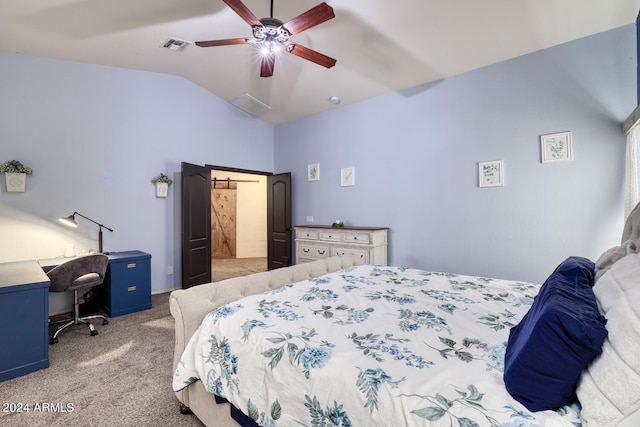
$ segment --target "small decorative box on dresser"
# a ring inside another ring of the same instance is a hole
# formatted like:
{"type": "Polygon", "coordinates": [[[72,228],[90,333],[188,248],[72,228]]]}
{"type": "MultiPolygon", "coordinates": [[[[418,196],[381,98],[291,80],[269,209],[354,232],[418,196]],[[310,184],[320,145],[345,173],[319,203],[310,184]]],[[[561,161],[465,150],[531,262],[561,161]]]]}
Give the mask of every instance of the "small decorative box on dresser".
{"type": "Polygon", "coordinates": [[[151,293],[151,255],[140,251],[113,252],[109,257],[109,263],[105,280],[105,297],[103,303],[103,308],[110,317],[115,317],[152,308],[151,293]]]}
{"type": "Polygon", "coordinates": [[[387,239],[388,227],[351,227],[335,228],[328,226],[308,226],[296,226],[296,264],[313,261],[331,256],[358,255],[364,259],[365,264],[387,265],[387,239]]]}

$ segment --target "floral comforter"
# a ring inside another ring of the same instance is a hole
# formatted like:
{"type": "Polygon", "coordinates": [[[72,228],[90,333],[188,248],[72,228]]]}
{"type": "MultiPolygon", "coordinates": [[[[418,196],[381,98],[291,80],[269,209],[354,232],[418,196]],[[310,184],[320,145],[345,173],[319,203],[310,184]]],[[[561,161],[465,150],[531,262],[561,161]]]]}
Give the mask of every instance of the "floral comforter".
{"type": "Polygon", "coordinates": [[[239,300],[220,307],[208,315],[190,341],[175,372],[173,386],[176,391],[199,379],[210,392],[226,399],[262,426],[541,426],[580,426],[578,404],[551,411],[531,413],[508,395],[502,379],[504,354],[509,331],[528,310],[540,286],[528,283],[431,272],[397,267],[367,266],[354,267],[239,300]]]}

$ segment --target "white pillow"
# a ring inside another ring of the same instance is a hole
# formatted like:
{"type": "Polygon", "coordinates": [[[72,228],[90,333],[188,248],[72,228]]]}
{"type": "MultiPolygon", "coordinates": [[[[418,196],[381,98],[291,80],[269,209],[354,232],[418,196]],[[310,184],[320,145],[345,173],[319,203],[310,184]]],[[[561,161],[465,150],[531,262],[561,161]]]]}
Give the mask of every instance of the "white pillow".
{"type": "Polygon", "coordinates": [[[626,256],[615,263],[596,283],[593,289],[602,312],[607,319],[608,336],[603,346],[603,351],[582,374],[577,387],[577,395],[582,407],[581,413],[585,426],[613,426],[622,423],[633,425],[640,425],[640,344],[640,254],[633,253],[626,256]]]}

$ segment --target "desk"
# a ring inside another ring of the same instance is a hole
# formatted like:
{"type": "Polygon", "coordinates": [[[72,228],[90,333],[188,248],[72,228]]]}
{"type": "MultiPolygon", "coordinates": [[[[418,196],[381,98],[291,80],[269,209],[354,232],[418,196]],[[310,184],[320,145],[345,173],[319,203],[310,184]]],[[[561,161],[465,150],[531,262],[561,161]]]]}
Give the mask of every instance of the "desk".
{"type": "MultiPolygon", "coordinates": [[[[54,258],[42,260],[0,263],[0,332],[0,382],[49,367],[48,348],[49,327],[48,323],[49,309],[49,292],[50,282],[45,272],[72,258],[54,258]]],[[[140,251],[127,251],[109,254],[109,262],[104,282],[100,287],[103,295],[102,307],[111,318],[151,308],[151,278],[150,263],[151,255],[140,251]]]]}
{"type": "Polygon", "coordinates": [[[49,367],[48,348],[48,289],[50,285],[49,279],[36,261],[21,261],[23,262],[0,263],[0,331],[0,381],[11,379],[42,369],[49,367]]]}
{"type": "MultiPolygon", "coordinates": [[[[109,317],[115,317],[152,308],[151,293],[151,268],[150,263],[151,255],[140,251],[124,251],[122,252],[113,252],[108,255],[109,259],[105,280],[99,290],[99,297],[102,301],[101,307],[109,317]]],[[[52,258],[38,261],[43,270],[46,271],[73,258],[52,258]]]]}

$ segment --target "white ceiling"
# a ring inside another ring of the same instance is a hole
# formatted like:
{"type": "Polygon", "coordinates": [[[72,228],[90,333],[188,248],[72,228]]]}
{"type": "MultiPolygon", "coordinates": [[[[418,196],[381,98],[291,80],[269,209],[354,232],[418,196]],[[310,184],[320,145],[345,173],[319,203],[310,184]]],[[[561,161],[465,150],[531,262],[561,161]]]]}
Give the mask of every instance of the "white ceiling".
{"type": "MultiPolygon", "coordinates": [[[[338,65],[328,69],[286,53],[277,59],[273,78],[259,78],[259,60],[252,45],[240,45],[203,48],[192,45],[180,52],[160,48],[169,37],[190,42],[252,36],[250,27],[221,0],[0,0],[0,51],[180,75],[228,101],[247,92],[273,108],[257,117],[275,125],[338,107],[327,100],[337,95],[344,105],[437,80],[599,32],[634,23],[640,7],[639,0],[326,0],[334,10],[336,18],[293,36],[291,40],[336,59],[338,65]]],[[[274,0],[274,17],[286,22],[318,4],[320,0],[274,0]]],[[[244,4],[259,18],[270,16],[270,0],[244,0],[244,4]]]]}

